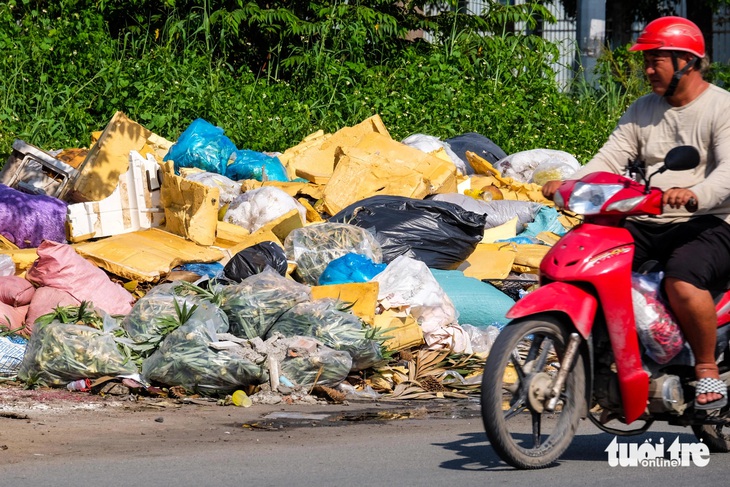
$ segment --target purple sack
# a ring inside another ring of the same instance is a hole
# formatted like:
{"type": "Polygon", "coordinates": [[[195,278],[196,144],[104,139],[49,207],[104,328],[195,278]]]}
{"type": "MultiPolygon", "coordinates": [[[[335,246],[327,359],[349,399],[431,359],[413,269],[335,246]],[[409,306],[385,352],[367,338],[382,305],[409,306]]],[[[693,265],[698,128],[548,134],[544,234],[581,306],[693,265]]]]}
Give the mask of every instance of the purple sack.
{"type": "Polygon", "coordinates": [[[43,240],[50,240],[61,243],[66,243],[65,225],[67,210],[67,203],[59,199],[45,195],[31,195],[0,184],[0,234],[20,248],[37,248],[43,240]]]}

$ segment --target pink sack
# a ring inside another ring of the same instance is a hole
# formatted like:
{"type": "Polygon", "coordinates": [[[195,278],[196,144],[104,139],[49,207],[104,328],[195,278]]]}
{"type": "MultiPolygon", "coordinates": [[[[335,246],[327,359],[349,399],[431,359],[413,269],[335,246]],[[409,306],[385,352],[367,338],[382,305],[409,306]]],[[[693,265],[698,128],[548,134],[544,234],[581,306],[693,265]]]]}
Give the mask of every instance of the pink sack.
{"type": "Polygon", "coordinates": [[[70,245],[44,240],[37,249],[38,258],[26,274],[26,279],[38,286],[49,286],[66,292],[80,302],[86,301],[112,315],[116,314],[125,315],[131,311],[134,300],[133,296],[120,285],[111,281],[105,272],[79,255],[70,245]]]}
{"type": "MultiPolygon", "coordinates": [[[[8,304],[0,302],[0,331],[16,331],[23,328],[26,316],[29,306],[14,307],[8,304]]],[[[18,332],[19,335],[27,337],[30,335],[30,330],[26,329],[18,332]]]]}
{"type": "Polygon", "coordinates": [[[0,278],[0,302],[16,307],[17,306],[23,306],[29,304],[35,291],[35,287],[27,280],[16,276],[4,276],[0,278]]]}
{"type": "Polygon", "coordinates": [[[78,305],[81,303],[68,293],[51,287],[41,287],[36,290],[25,317],[25,322],[29,325],[29,329],[32,330],[36,319],[41,316],[52,312],[58,306],[65,306],[78,305]]]}

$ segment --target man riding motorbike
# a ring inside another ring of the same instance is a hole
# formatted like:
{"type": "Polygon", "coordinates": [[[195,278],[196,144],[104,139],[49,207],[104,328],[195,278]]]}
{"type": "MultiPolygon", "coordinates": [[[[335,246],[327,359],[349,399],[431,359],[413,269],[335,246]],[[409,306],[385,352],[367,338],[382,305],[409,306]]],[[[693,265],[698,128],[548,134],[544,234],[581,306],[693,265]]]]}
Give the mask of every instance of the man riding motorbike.
{"type": "MultiPolygon", "coordinates": [[[[643,52],[645,72],[653,92],[641,97],[628,108],[607,141],[591,161],[572,176],[577,179],[596,170],[624,174],[628,161],[637,159],[645,162],[647,176],[663,164],[663,157],[675,145],[692,145],[700,151],[701,163],[696,169],[677,172],[669,171],[653,176],[651,184],[665,190],[662,203],[667,207],[661,216],[632,218],[625,223],[636,242],[634,264],[635,271],[646,261],[657,260],[664,267],[664,292],[695,357],[695,373],[698,380],[695,408],[715,410],[727,404],[727,386],[720,380],[715,358],[717,318],[712,293],[723,291],[730,280],[730,93],[706,81],[703,76],[709,65],[702,33],[696,25],[684,18],[670,16],[657,19],[647,24],[630,50],[643,52]]],[[[545,197],[551,199],[562,181],[547,181],[542,190],[545,197]]]]}

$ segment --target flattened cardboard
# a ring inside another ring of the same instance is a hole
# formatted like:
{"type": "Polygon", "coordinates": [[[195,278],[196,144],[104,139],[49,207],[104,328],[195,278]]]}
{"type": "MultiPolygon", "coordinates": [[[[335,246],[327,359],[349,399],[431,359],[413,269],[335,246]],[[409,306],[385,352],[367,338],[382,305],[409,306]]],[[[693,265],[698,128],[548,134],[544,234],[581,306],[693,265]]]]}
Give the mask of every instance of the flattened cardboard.
{"type": "Polygon", "coordinates": [[[514,218],[498,226],[484,230],[483,239],[482,237],[481,243],[492,243],[498,240],[502,240],[515,237],[518,221],[518,217],[514,217],[514,218]]]}
{"type": "Polygon", "coordinates": [[[163,165],[164,174],[161,191],[161,204],[164,208],[165,218],[165,230],[188,239],[200,245],[213,245],[215,241],[218,218],[220,190],[216,187],[211,187],[198,182],[183,178],[174,174],[174,166],[172,161],[166,161],[163,165]]]}
{"type": "Polygon", "coordinates": [[[504,243],[479,243],[471,254],[457,269],[463,272],[465,276],[471,277],[482,280],[487,279],[506,279],[513,267],[517,254],[514,244],[504,243]]]}
{"type": "Polygon", "coordinates": [[[216,239],[213,245],[217,247],[226,248],[232,247],[240,243],[250,236],[250,232],[246,229],[238,225],[223,221],[217,221],[216,239]]]}
{"type": "Polygon", "coordinates": [[[379,282],[367,282],[363,283],[348,283],[317,286],[311,286],[312,299],[332,298],[352,304],[351,312],[359,317],[366,323],[373,325],[375,317],[375,312],[379,287],[379,282]]]}
{"type": "Polygon", "coordinates": [[[429,186],[422,174],[408,167],[392,163],[386,159],[351,149],[353,155],[345,155],[341,157],[330,181],[324,188],[322,210],[332,216],[351,204],[372,196],[381,195],[401,196],[422,199],[429,194],[429,186]]]}
{"type": "Polygon", "coordinates": [[[413,316],[392,310],[385,310],[383,313],[375,316],[374,326],[383,331],[385,335],[391,337],[382,344],[390,351],[396,351],[410,349],[421,345],[425,343],[422,330],[413,316]]]}
{"type": "Polygon", "coordinates": [[[75,180],[68,199],[73,202],[98,201],[110,196],[117,186],[120,177],[129,169],[129,152],[135,150],[146,156],[144,149],[148,138],[152,137],[152,132],[130,119],[123,112],[116,112],[97,141],[90,150],[79,171],[79,175],[75,180]]]}
{"type": "Polygon", "coordinates": [[[456,191],[456,167],[449,162],[378,134],[373,133],[365,135],[357,147],[341,148],[334,171],[324,190],[323,197],[323,210],[330,215],[335,214],[351,204],[369,197],[379,195],[401,196],[420,199],[428,195],[443,192],[450,193],[456,191]]]}
{"type": "Polygon", "coordinates": [[[522,272],[537,273],[542,260],[551,247],[547,245],[535,244],[516,244],[517,252],[514,265],[519,267],[522,272]],[[530,270],[526,270],[527,267],[530,270]]]}
{"type": "MultiPolygon", "coordinates": [[[[468,161],[477,174],[486,175],[489,182],[485,185],[483,180],[478,184],[482,187],[488,184],[494,184],[502,193],[504,199],[538,202],[550,206],[554,207],[554,203],[546,198],[542,194],[542,186],[534,183],[525,183],[515,180],[510,177],[503,177],[489,162],[472,152],[467,151],[466,156],[468,161]]],[[[472,187],[477,187],[473,182],[472,187]]]]}
{"type": "Polygon", "coordinates": [[[425,153],[417,148],[406,145],[389,137],[385,137],[378,133],[368,133],[353,147],[371,154],[380,156],[395,164],[406,166],[422,174],[429,185],[429,194],[452,193],[457,191],[456,167],[449,159],[445,160],[430,153],[425,153]]]}
{"type": "Polygon", "coordinates": [[[357,125],[343,128],[333,134],[325,134],[320,131],[307,137],[298,145],[286,150],[279,158],[286,168],[291,179],[302,177],[319,184],[326,183],[334,169],[336,153],[339,147],[349,147],[355,145],[365,135],[372,133],[377,133],[384,137],[390,139],[390,135],[379,115],[376,114],[357,125]]]}
{"type": "Polygon", "coordinates": [[[316,200],[322,198],[323,186],[307,182],[301,182],[297,181],[285,182],[271,181],[263,182],[255,180],[245,180],[240,182],[242,192],[245,192],[254,189],[260,188],[264,186],[273,186],[283,191],[293,197],[302,196],[306,196],[316,200]]]}
{"type": "Polygon", "coordinates": [[[263,226],[264,229],[270,229],[277,237],[281,242],[285,241],[286,237],[295,229],[303,227],[304,223],[298,210],[296,209],[292,209],[287,213],[279,217],[263,226]]]}
{"type": "Polygon", "coordinates": [[[16,276],[24,277],[26,272],[38,258],[38,256],[35,248],[17,249],[3,249],[1,253],[9,255],[14,263],[16,268],[15,273],[16,276]]]}
{"type": "Polygon", "coordinates": [[[223,251],[213,248],[200,246],[181,237],[160,229],[152,229],[113,236],[93,242],[87,242],[74,245],[75,250],[82,256],[111,273],[125,279],[147,282],[155,282],[168,273],[176,266],[188,263],[208,263],[217,262],[224,258],[223,251]]]}
{"type": "Polygon", "coordinates": [[[8,240],[8,239],[1,235],[0,236],[0,248],[3,252],[1,253],[5,253],[4,250],[16,250],[20,248],[12,242],[8,240]]]}

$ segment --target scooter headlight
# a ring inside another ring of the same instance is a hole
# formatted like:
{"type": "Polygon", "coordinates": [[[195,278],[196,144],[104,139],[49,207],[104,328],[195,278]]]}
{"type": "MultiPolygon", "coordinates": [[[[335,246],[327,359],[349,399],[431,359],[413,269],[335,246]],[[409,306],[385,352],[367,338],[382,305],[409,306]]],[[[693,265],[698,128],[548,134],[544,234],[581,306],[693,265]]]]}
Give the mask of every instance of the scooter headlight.
{"type": "Polygon", "coordinates": [[[600,213],[602,207],[607,201],[624,188],[624,185],[614,184],[594,184],[578,182],[575,185],[569,200],[568,209],[578,214],[587,215],[591,215],[600,213]]]}

